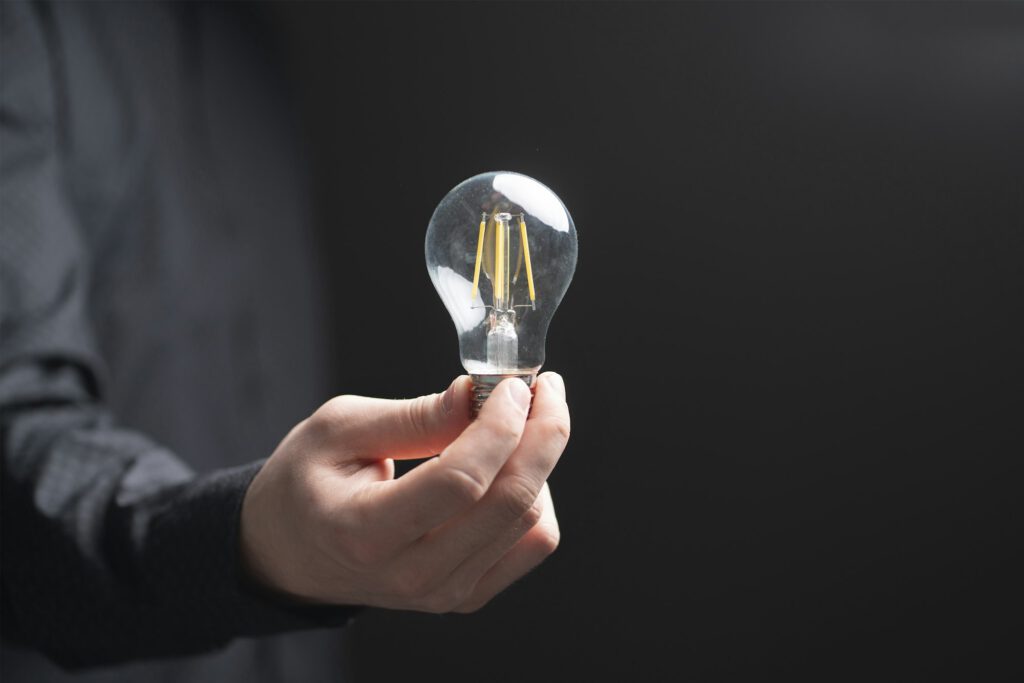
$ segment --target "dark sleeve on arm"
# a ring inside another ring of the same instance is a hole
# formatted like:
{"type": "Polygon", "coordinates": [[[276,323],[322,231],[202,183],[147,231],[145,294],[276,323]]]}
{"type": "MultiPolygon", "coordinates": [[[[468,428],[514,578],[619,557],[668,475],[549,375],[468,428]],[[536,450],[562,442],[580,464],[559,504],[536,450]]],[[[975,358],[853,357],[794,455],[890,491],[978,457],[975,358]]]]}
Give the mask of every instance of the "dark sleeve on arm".
{"type": "Polygon", "coordinates": [[[60,163],[60,86],[37,8],[4,1],[0,26],[0,269],[0,492],[2,624],[3,638],[44,652],[63,666],[76,667],[209,651],[236,637],[343,624],[353,611],[338,607],[295,606],[263,596],[246,586],[238,557],[241,500],[260,463],[197,477],[175,456],[141,434],[118,427],[103,402],[98,360],[86,315],[89,262],[64,188],[60,163]]]}

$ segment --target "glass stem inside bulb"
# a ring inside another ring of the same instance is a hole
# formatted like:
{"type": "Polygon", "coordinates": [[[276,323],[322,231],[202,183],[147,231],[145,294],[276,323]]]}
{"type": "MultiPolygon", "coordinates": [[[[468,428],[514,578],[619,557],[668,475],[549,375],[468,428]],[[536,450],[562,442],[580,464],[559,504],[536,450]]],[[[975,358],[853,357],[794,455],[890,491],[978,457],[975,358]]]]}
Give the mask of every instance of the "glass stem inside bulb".
{"type": "Polygon", "coordinates": [[[512,370],[516,369],[518,365],[518,338],[515,328],[515,311],[509,311],[497,312],[493,311],[489,318],[490,328],[487,335],[487,361],[489,365],[501,371],[512,370]]]}
{"type": "Polygon", "coordinates": [[[516,317],[515,309],[511,302],[511,254],[512,250],[510,221],[512,217],[510,213],[498,213],[494,217],[495,240],[493,278],[494,292],[493,305],[489,318],[489,328],[487,338],[487,361],[490,366],[503,370],[514,370],[518,364],[518,336],[515,329],[516,317]]]}

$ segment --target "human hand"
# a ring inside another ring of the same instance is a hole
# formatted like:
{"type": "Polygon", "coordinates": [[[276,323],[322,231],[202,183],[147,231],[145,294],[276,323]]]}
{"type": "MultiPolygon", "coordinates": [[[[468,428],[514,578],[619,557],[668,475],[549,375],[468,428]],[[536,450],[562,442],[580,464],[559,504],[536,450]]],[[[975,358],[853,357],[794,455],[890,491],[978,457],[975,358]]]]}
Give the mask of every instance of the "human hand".
{"type": "Polygon", "coordinates": [[[350,396],[333,398],[289,433],[251,483],[243,503],[241,529],[242,558],[250,575],[263,585],[305,601],[435,612],[473,612],[545,559],[559,544],[559,531],[547,479],[567,444],[570,423],[563,382],[556,373],[539,375],[531,412],[529,388],[519,379],[506,379],[495,388],[475,421],[470,421],[471,382],[464,376],[456,379],[445,393],[399,401],[350,396]],[[426,458],[441,453],[395,480],[393,458],[426,458]]]}

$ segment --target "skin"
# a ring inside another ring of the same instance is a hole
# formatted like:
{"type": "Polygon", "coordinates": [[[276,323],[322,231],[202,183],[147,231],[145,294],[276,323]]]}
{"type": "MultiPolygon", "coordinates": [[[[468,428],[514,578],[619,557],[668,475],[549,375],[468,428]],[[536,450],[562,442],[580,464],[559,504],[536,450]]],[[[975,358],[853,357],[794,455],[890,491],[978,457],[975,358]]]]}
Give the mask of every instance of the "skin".
{"type": "Polygon", "coordinates": [[[243,502],[241,536],[243,561],[251,577],[268,588],[300,601],[434,612],[474,612],[549,556],[558,546],[560,533],[547,480],[569,439],[570,424],[563,381],[555,372],[539,375],[531,410],[529,389],[518,379],[505,380],[496,387],[475,421],[470,421],[471,381],[466,375],[455,380],[446,392],[408,400],[387,400],[354,396],[334,397],[288,434],[252,482],[243,502]],[[426,458],[441,453],[396,480],[393,459],[426,458]]]}

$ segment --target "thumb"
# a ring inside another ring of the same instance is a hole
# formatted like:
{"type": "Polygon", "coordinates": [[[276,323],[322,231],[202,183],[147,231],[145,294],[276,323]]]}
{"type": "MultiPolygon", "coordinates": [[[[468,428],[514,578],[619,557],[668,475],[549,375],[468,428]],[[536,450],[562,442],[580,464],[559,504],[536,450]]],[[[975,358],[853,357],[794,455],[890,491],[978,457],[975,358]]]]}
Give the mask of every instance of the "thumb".
{"type": "Polygon", "coordinates": [[[459,436],[470,423],[471,382],[468,376],[460,376],[442,393],[401,400],[391,400],[348,395],[337,397],[324,406],[330,410],[332,441],[349,456],[364,459],[381,459],[388,458],[405,459],[430,457],[440,452],[459,436]]]}

